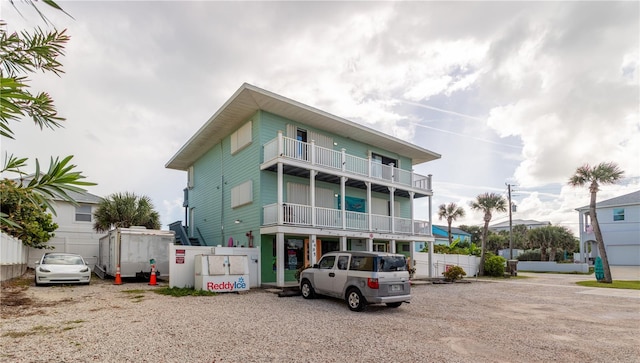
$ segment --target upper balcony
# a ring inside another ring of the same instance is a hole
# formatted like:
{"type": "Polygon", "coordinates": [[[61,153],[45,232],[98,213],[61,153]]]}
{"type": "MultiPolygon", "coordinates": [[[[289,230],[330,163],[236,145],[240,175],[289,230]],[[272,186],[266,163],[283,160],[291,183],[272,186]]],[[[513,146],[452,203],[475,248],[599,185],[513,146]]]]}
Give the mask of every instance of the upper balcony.
{"type": "Polygon", "coordinates": [[[264,158],[263,169],[270,169],[282,158],[287,165],[304,169],[314,169],[329,175],[324,177],[326,181],[331,182],[331,174],[335,182],[337,176],[345,176],[352,179],[349,186],[362,187],[367,180],[373,183],[379,188],[372,187],[372,190],[381,191],[388,187],[394,187],[405,191],[399,195],[408,195],[407,192],[414,192],[416,197],[432,195],[431,182],[431,176],[425,176],[401,169],[391,165],[384,165],[370,158],[363,158],[348,154],[345,149],[337,151],[316,145],[313,141],[305,142],[286,137],[279,133],[277,137],[267,142],[264,146],[264,158]]]}

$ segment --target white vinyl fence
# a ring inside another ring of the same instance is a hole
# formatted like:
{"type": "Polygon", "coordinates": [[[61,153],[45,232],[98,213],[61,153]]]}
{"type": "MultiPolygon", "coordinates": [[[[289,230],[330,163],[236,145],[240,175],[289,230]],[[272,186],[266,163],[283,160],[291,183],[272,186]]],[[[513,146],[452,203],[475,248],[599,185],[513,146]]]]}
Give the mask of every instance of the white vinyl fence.
{"type": "Polygon", "coordinates": [[[27,270],[28,251],[28,247],[23,245],[22,241],[4,233],[0,233],[0,281],[8,280],[12,278],[21,276],[27,270]]]}
{"type": "Polygon", "coordinates": [[[414,265],[416,268],[415,278],[429,278],[427,277],[438,278],[443,277],[443,272],[450,266],[461,266],[466,273],[466,277],[474,277],[478,272],[480,258],[475,256],[447,254],[433,254],[433,262],[430,263],[429,258],[429,254],[425,252],[416,252],[414,255],[414,265]],[[431,265],[431,275],[430,277],[429,270],[431,265]]]}

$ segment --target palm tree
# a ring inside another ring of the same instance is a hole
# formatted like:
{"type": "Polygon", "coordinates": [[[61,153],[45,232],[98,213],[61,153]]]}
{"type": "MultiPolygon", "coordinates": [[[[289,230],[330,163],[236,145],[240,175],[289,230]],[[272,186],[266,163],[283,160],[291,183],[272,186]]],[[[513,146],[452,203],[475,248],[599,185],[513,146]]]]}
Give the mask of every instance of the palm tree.
{"type": "Polygon", "coordinates": [[[105,198],[99,203],[94,216],[95,220],[93,228],[98,232],[108,231],[113,228],[127,228],[133,226],[143,226],[150,229],[160,229],[159,213],[155,211],[150,198],[146,196],[138,196],[133,193],[126,192],[124,193],[115,193],[105,198]]]}
{"type": "Polygon", "coordinates": [[[577,168],[573,176],[570,177],[568,184],[574,187],[580,186],[589,185],[590,197],[589,213],[598,248],[599,254],[602,260],[604,272],[604,280],[601,282],[612,283],[612,278],[602,235],[597,218],[596,211],[596,195],[599,190],[600,184],[613,184],[622,178],[624,173],[615,162],[604,162],[592,167],[587,164],[577,168]]]}
{"type": "Polygon", "coordinates": [[[438,216],[440,220],[446,219],[448,224],[448,236],[449,244],[451,247],[452,239],[452,222],[460,217],[465,217],[465,210],[461,207],[458,206],[454,203],[450,203],[446,205],[442,203],[439,207],[438,216]]]}
{"type": "Polygon", "coordinates": [[[474,210],[480,211],[484,213],[484,225],[482,233],[481,258],[479,269],[479,275],[484,276],[484,270],[485,254],[489,223],[491,221],[493,212],[505,212],[507,207],[507,202],[501,195],[494,193],[484,193],[479,195],[478,195],[476,200],[470,203],[470,207],[474,210]]]}

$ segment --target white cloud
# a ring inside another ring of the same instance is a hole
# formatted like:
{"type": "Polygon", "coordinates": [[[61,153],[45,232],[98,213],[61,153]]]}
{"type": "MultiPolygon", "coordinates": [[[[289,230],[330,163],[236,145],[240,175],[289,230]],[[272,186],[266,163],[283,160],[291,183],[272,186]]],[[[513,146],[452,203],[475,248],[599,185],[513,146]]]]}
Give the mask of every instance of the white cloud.
{"type": "MultiPolygon", "coordinates": [[[[67,73],[60,78],[36,76],[32,87],[50,90],[66,123],[65,129],[41,132],[27,120],[15,126],[17,141],[2,140],[2,151],[48,160],[49,155],[74,154],[80,170],[100,185],[90,190],[101,195],[128,190],[151,195],[166,221],[183,218],[179,203],[186,180],[184,173],[164,169],[165,163],[244,81],[334,114],[361,123],[442,154],[442,160],[415,167],[417,172],[435,175],[434,205],[456,201],[463,205],[484,191],[502,190],[506,179],[516,177],[517,183],[533,192],[552,183],[558,198],[546,198],[544,193],[528,196],[519,212],[537,220],[550,215],[556,221],[568,220],[573,208],[583,203],[560,187],[579,164],[617,161],[629,176],[640,176],[639,80],[639,4],[634,2],[605,3],[589,2],[385,2],[381,3],[297,2],[71,2],[62,4],[74,19],[52,11],[51,20],[60,28],[67,27],[72,38],[63,61],[67,73]]],[[[25,19],[3,7],[3,17],[16,29],[41,25],[39,17],[24,11],[25,19]]],[[[415,214],[426,215],[426,201],[420,200],[415,214]]],[[[465,224],[480,219],[468,211],[465,224]]]]}

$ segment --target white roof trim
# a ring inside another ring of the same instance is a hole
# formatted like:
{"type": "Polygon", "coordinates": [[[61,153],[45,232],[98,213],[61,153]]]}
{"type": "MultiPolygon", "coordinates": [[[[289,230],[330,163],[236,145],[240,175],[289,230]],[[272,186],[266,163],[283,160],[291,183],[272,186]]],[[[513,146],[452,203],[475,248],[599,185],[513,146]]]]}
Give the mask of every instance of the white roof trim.
{"type": "Polygon", "coordinates": [[[369,128],[268,91],[258,88],[245,82],[200,129],[195,133],[165,165],[168,169],[186,170],[200,157],[224,138],[235,130],[258,110],[262,110],[324,130],[338,134],[345,135],[354,140],[382,148],[412,159],[414,165],[438,159],[442,156],[439,154],[369,128]]]}

